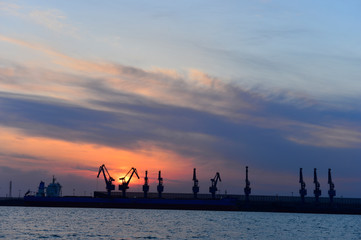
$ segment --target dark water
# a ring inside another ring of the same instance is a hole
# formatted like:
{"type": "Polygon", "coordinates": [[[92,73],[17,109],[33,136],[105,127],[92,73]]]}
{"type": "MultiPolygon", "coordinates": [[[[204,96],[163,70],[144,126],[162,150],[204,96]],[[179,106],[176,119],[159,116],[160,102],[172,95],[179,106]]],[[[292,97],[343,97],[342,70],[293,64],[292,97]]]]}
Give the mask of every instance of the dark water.
{"type": "Polygon", "coordinates": [[[258,213],[236,212],[192,211],[157,210],[102,209],[60,208],[36,208],[14,207],[0,207],[0,239],[103,239],[345,239],[361,239],[361,216],[343,215],[288,214],[284,213],[258,213]]]}

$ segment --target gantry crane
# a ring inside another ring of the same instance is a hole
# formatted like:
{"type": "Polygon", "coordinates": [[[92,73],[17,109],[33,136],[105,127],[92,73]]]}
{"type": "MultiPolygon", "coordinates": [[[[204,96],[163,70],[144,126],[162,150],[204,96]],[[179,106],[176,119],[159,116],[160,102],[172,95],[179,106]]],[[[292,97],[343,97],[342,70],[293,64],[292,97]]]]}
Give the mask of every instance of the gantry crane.
{"type": "Polygon", "coordinates": [[[220,175],[218,171],[213,179],[209,179],[211,180],[211,186],[209,187],[209,191],[212,195],[212,198],[215,199],[215,194],[218,189],[217,190],[217,186],[218,180],[221,181],[220,175]]]}
{"type": "Polygon", "coordinates": [[[193,178],[192,180],[194,181],[194,185],[193,185],[192,189],[194,196],[194,198],[197,198],[197,193],[199,192],[198,179],[196,177],[196,168],[194,168],[193,173],[193,178]]]}
{"type": "Polygon", "coordinates": [[[136,169],[133,166],[124,177],[118,179],[122,182],[121,183],[119,186],[119,190],[122,190],[122,195],[125,199],[126,195],[126,189],[129,189],[129,183],[131,180],[134,174],[135,173],[139,180],[139,176],[136,169]],[[129,178],[127,180],[127,176],[130,174],[129,178]]]}
{"type": "Polygon", "coordinates": [[[164,189],[163,182],[163,178],[161,176],[161,171],[159,171],[158,178],[158,183],[159,181],[157,188],[159,198],[162,198],[162,193],[164,189]]]}
{"type": "Polygon", "coordinates": [[[331,169],[328,169],[328,183],[330,186],[328,193],[329,194],[330,202],[333,203],[333,198],[336,194],[336,192],[334,188],[335,187],[333,182],[332,181],[331,173],[331,169]]]}
{"type": "Polygon", "coordinates": [[[147,193],[149,192],[148,177],[147,175],[148,171],[145,171],[144,185],[143,186],[144,198],[147,198],[147,193]]]}
{"type": "Polygon", "coordinates": [[[320,194],[321,196],[320,184],[317,179],[317,171],[316,173],[317,169],[315,167],[314,169],[314,180],[315,188],[314,193],[315,197],[315,201],[318,202],[319,198],[320,194]]]}
{"type": "Polygon", "coordinates": [[[307,194],[306,185],[303,179],[303,177],[302,168],[300,168],[299,177],[299,182],[301,185],[301,189],[299,191],[301,198],[302,203],[304,203],[305,199],[305,197],[307,194]]]}
{"type": "Polygon", "coordinates": [[[115,185],[111,183],[114,181],[115,181],[110,175],[107,169],[104,164],[100,166],[99,169],[98,173],[97,178],[99,178],[100,173],[103,172],[104,179],[106,184],[106,188],[108,193],[108,196],[111,196],[111,191],[114,190],[115,190],[115,185]]]}
{"type": "Polygon", "coordinates": [[[249,201],[249,196],[251,193],[250,182],[248,178],[248,166],[246,166],[246,180],[245,178],[246,187],[244,189],[246,203],[247,202],[249,201]]]}

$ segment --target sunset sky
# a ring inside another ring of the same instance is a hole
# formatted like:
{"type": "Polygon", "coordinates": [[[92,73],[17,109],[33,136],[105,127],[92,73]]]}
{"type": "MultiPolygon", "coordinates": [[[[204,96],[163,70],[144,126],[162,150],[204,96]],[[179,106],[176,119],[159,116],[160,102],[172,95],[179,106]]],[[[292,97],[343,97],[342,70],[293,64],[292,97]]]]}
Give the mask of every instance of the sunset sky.
{"type": "Polygon", "coordinates": [[[338,197],[361,197],[361,1],[290,1],[286,0],[212,1],[81,1],[29,1],[13,0],[0,3],[0,198],[9,193],[9,180],[13,185],[13,196],[22,195],[29,189],[36,192],[40,180],[50,184],[53,174],[63,186],[63,194],[89,195],[95,190],[105,190],[104,180],[96,178],[99,166],[105,164],[113,178],[122,177],[132,167],[136,167],[141,179],[132,181],[130,191],[141,191],[145,169],[149,172],[151,191],[156,192],[157,174],[161,169],[166,192],[191,192],[193,168],[197,168],[201,193],[207,193],[215,172],[220,172],[222,182],[218,185],[222,193],[242,194],[245,183],[245,166],[249,166],[252,194],[283,195],[299,195],[298,171],[302,166],[309,197],[313,191],[313,168],[317,168],[323,197],[328,195],[327,170],[331,168],[338,197]]]}

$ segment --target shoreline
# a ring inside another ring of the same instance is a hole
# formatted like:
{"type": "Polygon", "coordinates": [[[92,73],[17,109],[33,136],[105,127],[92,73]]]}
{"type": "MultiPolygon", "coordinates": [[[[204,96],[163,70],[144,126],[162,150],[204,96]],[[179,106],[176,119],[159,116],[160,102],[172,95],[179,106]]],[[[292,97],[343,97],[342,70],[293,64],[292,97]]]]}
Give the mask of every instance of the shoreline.
{"type": "Polygon", "coordinates": [[[204,198],[195,199],[193,198],[150,198],[134,197],[122,198],[114,196],[110,197],[93,197],[75,196],[53,197],[43,197],[27,196],[23,198],[0,198],[0,206],[48,207],[92,208],[116,208],[139,209],[158,209],[181,210],[198,210],[221,211],[267,212],[302,213],[327,214],[344,214],[361,215],[361,199],[355,198],[335,198],[332,204],[328,198],[321,198],[316,203],[312,197],[306,198],[303,204],[299,197],[250,196],[249,201],[245,201],[244,196],[231,195],[216,199],[204,198]]]}

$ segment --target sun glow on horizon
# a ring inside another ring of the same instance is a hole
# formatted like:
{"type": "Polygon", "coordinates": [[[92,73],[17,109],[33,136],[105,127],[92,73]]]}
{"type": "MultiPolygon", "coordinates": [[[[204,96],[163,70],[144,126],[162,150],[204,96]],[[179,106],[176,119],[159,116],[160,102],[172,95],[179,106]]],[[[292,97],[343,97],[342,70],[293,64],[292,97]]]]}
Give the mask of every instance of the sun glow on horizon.
{"type": "MultiPolygon", "coordinates": [[[[79,175],[92,179],[97,175],[98,168],[101,164],[105,164],[109,172],[110,176],[114,178],[116,183],[120,183],[119,179],[125,176],[132,167],[136,168],[140,179],[134,174],[129,184],[141,184],[145,169],[152,175],[157,174],[159,170],[170,172],[174,178],[182,174],[182,168],[185,169],[187,165],[191,164],[191,159],[180,159],[184,167],[180,168],[173,165],[171,160],[182,158],[173,152],[152,146],[150,143],[144,143],[141,149],[134,151],[124,150],[86,143],[72,142],[42,137],[27,136],[26,133],[17,129],[1,127],[0,130],[2,134],[0,138],[1,149],[4,154],[15,159],[9,163],[6,159],[2,160],[2,165],[10,167],[17,166],[21,163],[22,169],[31,170],[32,168],[48,170],[47,160],[52,162],[52,171],[55,176],[58,172],[79,175]]],[[[129,175],[126,179],[128,182],[129,175]]],[[[103,179],[103,176],[98,177],[103,179]]]]}

